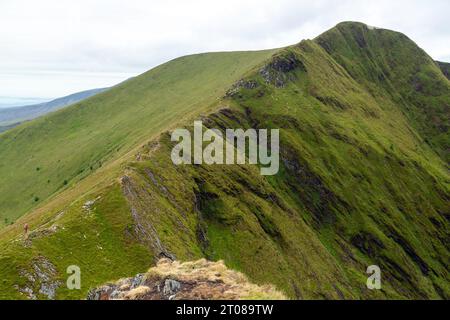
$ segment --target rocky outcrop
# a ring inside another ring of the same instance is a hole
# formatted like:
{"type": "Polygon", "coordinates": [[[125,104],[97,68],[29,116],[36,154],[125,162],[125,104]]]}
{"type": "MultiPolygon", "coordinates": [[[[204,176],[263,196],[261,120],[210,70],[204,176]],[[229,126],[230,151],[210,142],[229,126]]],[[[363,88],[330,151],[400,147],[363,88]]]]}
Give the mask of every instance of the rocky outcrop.
{"type": "Polygon", "coordinates": [[[244,275],[238,272],[227,269],[223,262],[210,262],[204,259],[193,262],[179,262],[164,258],[158,261],[157,266],[152,268],[145,274],[139,274],[131,278],[122,279],[114,283],[108,284],[90,291],[87,300],[199,300],[224,299],[228,300],[245,299],[264,299],[283,300],[287,298],[273,287],[269,285],[260,286],[250,283],[244,275]]]}
{"type": "Polygon", "coordinates": [[[272,84],[276,87],[280,88],[285,86],[286,82],[295,80],[295,76],[292,72],[297,69],[307,72],[302,60],[301,62],[294,53],[286,53],[286,54],[277,56],[274,57],[271,62],[266,65],[260,70],[260,74],[267,83],[272,84]]]}

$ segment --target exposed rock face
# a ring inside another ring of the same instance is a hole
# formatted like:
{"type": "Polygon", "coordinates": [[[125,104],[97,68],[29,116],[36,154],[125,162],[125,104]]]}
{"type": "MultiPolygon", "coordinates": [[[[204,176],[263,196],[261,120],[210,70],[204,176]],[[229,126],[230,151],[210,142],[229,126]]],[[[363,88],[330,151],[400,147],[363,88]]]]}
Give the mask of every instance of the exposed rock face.
{"type": "Polygon", "coordinates": [[[55,280],[57,277],[57,272],[55,266],[49,261],[44,257],[39,257],[32,261],[32,270],[20,270],[20,275],[27,280],[27,284],[21,287],[17,286],[16,289],[25,295],[30,299],[34,300],[38,298],[38,294],[42,295],[48,299],[54,299],[56,294],[57,289],[61,284],[60,280],[55,280]]]}
{"type": "Polygon", "coordinates": [[[295,79],[294,75],[290,73],[298,68],[306,72],[306,69],[304,65],[294,54],[290,53],[282,56],[278,56],[274,57],[270,63],[266,65],[260,70],[260,74],[266,82],[274,85],[279,88],[284,87],[287,81],[295,79]]]}
{"type": "Polygon", "coordinates": [[[90,200],[85,203],[82,207],[84,211],[89,213],[95,204],[100,198],[100,197],[95,198],[97,199],[90,200]]]}
{"type": "Polygon", "coordinates": [[[157,267],[152,268],[145,274],[140,274],[132,278],[121,279],[115,283],[108,284],[90,291],[87,298],[89,300],[189,300],[216,299],[272,299],[279,300],[286,299],[284,295],[268,285],[262,286],[251,284],[243,274],[227,269],[223,262],[209,262],[204,259],[194,262],[188,262],[182,263],[164,258],[158,261],[157,267]]]}
{"type": "Polygon", "coordinates": [[[258,87],[258,83],[256,81],[252,80],[247,80],[241,79],[232,86],[226,93],[226,97],[234,97],[239,96],[239,93],[242,88],[247,89],[254,89],[258,87]]]}

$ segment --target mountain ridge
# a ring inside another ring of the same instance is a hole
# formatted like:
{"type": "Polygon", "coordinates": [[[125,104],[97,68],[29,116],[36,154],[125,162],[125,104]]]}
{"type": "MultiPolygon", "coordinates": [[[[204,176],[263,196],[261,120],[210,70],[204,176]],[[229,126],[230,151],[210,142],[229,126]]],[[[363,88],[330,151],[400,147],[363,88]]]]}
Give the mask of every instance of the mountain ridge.
{"type": "MultiPolygon", "coordinates": [[[[315,40],[306,40],[294,46],[262,53],[259,60],[237,73],[233,79],[219,84],[216,97],[208,107],[195,110],[189,115],[141,141],[114,169],[108,163],[76,184],[78,191],[65,190],[34,212],[22,217],[16,224],[0,230],[0,273],[5,280],[0,287],[6,297],[24,298],[23,292],[39,292],[42,285],[56,288],[56,298],[80,298],[94,285],[147,270],[162,255],[185,261],[198,259],[223,260],[227,266],[247,274],[255,284],[271,282],[291,298],[304,299],[433,299],[449,297],[448,248],[448,222],[449,178],[441,148],[443,143],[426,143],[425,138],[435,141],[436,130],[424,130],[424,119],[416,117],[417,105],[407,109],[408,103],[426,102],[439,111],[439,101],[448,102],[441,88],[448,88],[450,82],[441,74],[431,81],[439,94],[437,100],[427,95],[429,82],[425,76],[425,94],[409,95],[416,87],[409,74],[405,80],[387,77],[401,59],[395,54],[387,65],[377,60],[366,60],[369,53],[359,46],[378,37],[378,31],[361,24],[346,23],[315,40]],[[168,133],[174,126],[182,125],[191,130],[191,120],[201,117],[206,128],[281,128],[280,173],[274,177],[262,177],[254,166],[172,166],[169,152],[173,146],[168,133]],[[84,270],[90,270],[80,292],[69,291],[60,285],[66,266],[75,262],[84,270]],[[375,264],[381,266],[383,288],[380,292],[365,288],[367,266],[375,264]],[[329,37],[336,32],[348,34],[352,50],[338,45],[343,37],[329,37]],[[52,265],[49,277],[40,277],[32,271],[43,265],[52,265]],[[31,233],[28,239],[21,237],[20,225],[26,222],[30,223],[31,233]],[[109,174],[102,183],[93,183],[108,170],[109,174]],[[36,281],[26,281],[29,273],[36,281]],[[399,81],[395,87],[388,82],[399,81]]],[[[423,67],[436,74],[436,65],[418,55],[410,60],[423,59],[423,67]]],[[[159,69],[170,69],[167,64],[159,69]]]]}

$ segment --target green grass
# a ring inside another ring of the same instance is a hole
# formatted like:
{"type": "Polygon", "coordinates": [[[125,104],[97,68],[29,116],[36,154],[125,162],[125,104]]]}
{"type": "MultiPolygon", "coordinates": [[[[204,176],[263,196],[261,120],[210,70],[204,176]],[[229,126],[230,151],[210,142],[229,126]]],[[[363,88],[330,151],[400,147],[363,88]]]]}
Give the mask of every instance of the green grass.
{"type": "Polygon", "coordinates": [[[201,54],[179,58],[162,65],[138,77],[131,79],[107,92],[98,95],[82,102],[32,121],[0,135],[0,224],[6,219],[13,221],[55,193],[89,175],[107,162],[119,158],[136,146],[192,114],[207,110],[210,105],[223,95],[227,87],[239,79],[241,75],[271,55],[274,51],[215,53],[201,54]],[[40,172],[35,171],[36,166],[41,168],[40,172]]]}
{"type": "MultiPolygon", "coordinates": [[[[1,275],[6,275],[0,283],[0,299],[25,298],[16,291],[11,290],[13,285],[26,286],[20,275],[20,270],[31,270],[32,261],[40,256],[51,257],[51,262],[55,265],[58,275],[54,280],[59,280],[63,285],[59,294],[67,299],[79,299],[80,295],[85,296],[90,288],[90,284],[110,281],[115,279],[118,274],[134,274],[146,269],[154,261],[154,257],[148,249],[129,233],[125,232],[132,223],[131,215],[126,203],[121,195],[120,189],[116,187],[111,187],[100,192],[101,197],[90,210],[81,209],[85,201],[78,201],[42,226],[40,230],[56,226],[58,231],[53,234],[40,236],[32,239],[32,244],[29,248],[25,246],[25,241],[22,236],[17,237],[12,241],[2,245],[1,260],[1,275]],[[81,270],[82,289],[73,291],[66,289],[65,284],[67,277],[66,270],[69,265],[78,265],[81,270]]],[[[39,282],[34,286],[35,292],[39,292],[39,282]]],[[[96,199],[99,194],[96,194],[87,199],[96,199]]],[[[38,298],[45,298],[41,294],[38,298]]]]}
{"type": "MultiPolygon", "coordinates": [[[[45,256],[56,266],[59,280],[64,281],[66,265],[79,263],[87,273],[81,291],[57,290],[57,298],[84,298],[88,289],[107,281],[145,271],[161,253],[170,254],[183,261],[205,257],[212,260],[223,259],[229,267],[244,272],[255,284],[273,283],[291,298],[318,299],[434,299],[450,297],[448,231],[449,176],[446,161],[447,121],[450,83],[428,56],[403,35],[385,30],[371,30],[359,23],[344,23],[319,37],[275,52],[200,55],[175,60],[96,98],[16,129],[0,137],[0,141],[44,131],[44,124],[50,121],[61,126],[65,136],[48,136],[46,147],[61,153],[58,141],[71,136],[80,146],[78,165],[85,167],[109,159],[100,169],[59,178],[69,182],[64,191],[48,199],[55,190],[46,194],[35,191],[30,196],[46,202],[20,219],[17,223],[0,231],[0,290],[5,298],[24,298],[12,286],[28,284],[19,271],[29,269],[35,256],[45,256]],[[192,129],[192,120],[200,117],[208,128],[280,128],[281,162],[279,175],[271,177],[260,176],[257,166],[218,165],[174,166],[170,160],[171,142],[166,132],[178,124],[192,129]],[[57,224],[65,228],[36,240],[27,248],[21,238],[21,223],[29,222],[32,230],[57,224]],[[374,263],[382,269],[382,291],[369,291],[366,287],[366,268],[374,263]],[[256,82],[255,89],[237,88],[233,97],[221,98],[234,81],[242,78],[256,82]],[[100,197],[88,215],[82,204],[100,197]],[[285,67],[288,61],[295,61],[294,67],[285,67]],[[262,63],[268,72],[261,74],[262,63]],[[137,93],[145,94],[147,103],[137,93]],[[65,123],[53,122],[67,118],[65,123]],[[53,220],[64,212],[59,221],[53,220]]],[[[48,178],[34,179],[48,170],[45,163],[29,162],[27,173],[21,173],[37,191],[48,178]]],[[[72,153],[55,156],[67,164],[75,161],[78,155],[72,153]]],[[[28,149],[21,153],[11,146],[12,151],[31,158],[28,149]]],[[[20,139],[22,148],[32,148],[20,139]]]]}

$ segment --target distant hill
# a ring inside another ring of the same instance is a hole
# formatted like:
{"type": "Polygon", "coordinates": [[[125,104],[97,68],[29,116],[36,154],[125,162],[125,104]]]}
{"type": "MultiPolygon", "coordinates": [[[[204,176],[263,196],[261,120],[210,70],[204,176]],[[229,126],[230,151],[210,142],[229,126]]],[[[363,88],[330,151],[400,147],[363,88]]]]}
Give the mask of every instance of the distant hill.
{"type": "Polygon", "coordinates": [[[28,121],[50,112],[55,111],[64,107],[81,101],[108,89],[109,88],[99,88],[75,93],[64,97],[58,98],[48,102],[32,105],[16,107],[0,108],[0,133],[14,127],[25,121],[28,121]]]}

